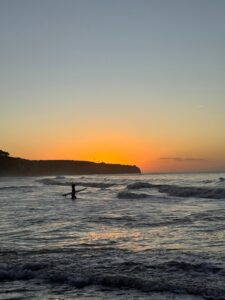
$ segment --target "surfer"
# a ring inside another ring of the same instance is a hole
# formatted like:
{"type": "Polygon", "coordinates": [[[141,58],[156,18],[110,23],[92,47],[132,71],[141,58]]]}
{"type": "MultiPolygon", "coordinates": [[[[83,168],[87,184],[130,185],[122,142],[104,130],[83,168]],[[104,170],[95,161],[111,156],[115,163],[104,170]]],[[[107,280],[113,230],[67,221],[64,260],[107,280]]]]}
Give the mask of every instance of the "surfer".
{"type": "Polygon", "coordinates": [[[73,200],[77,198],[76,195],[76,193],[80,192],[86,189],[87,188],[84,188],[80,190],[76,190],[74,182],[71,186],[72,186],[72,192],[71,192],[64,194],[65,197],[69,195],[71,195],[71,199],[73,200]]]}
{"type": "Polygon", "coordinates": [[[73,200],[76,199],[76,194],[75,196],[76,193],[75,184],[72,184],[72,188],[71,197],[73,200]]]}

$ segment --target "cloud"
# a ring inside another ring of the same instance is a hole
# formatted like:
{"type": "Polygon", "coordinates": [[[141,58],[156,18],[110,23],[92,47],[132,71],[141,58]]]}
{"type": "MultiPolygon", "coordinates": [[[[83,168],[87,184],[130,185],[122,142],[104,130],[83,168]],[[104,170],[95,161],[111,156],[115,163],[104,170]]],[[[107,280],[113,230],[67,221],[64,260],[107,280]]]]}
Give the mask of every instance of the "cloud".
{"type": "Polygon", "coordinates": [[[190,158],[174,157],[161,157],[160,160],[170,160],[180,162],[205,162],[206,160],[207,159],[201,158],[190,158]]]}

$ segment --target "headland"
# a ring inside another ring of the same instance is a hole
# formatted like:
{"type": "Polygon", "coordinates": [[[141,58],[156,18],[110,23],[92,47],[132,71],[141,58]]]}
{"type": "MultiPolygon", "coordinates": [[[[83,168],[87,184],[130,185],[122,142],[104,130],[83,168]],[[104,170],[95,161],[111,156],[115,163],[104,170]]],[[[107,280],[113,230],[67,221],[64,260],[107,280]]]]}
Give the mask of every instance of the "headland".
{"type": "Polygon", "coordinates": [[[103,163],[97,163],[88,161],[66,160],[31,160],[0,155],[0,176],[36,176],[67,175],[106,174],[140,174],[141,170],[137,166],[133,165],[111,164],[102,162],[103,163]]]}

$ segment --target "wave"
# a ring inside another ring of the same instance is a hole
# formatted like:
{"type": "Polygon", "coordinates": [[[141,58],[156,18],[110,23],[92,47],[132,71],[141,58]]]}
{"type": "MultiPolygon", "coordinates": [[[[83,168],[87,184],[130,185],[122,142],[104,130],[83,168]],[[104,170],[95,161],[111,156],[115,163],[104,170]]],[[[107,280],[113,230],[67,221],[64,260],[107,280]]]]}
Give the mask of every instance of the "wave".
{"type": "Polygon", "coordinates": [[[144,193],[132,193],[128,191],[124,190],[126,191],[122,191],[117,194],[117,198],[122,199],[143,199],[149,197],[149,195],[144,193]]]}
{"type": "Polygon", "coordinates": [[[205,179],[198,182],[206,184],[217,183],[225,183],[225,178],[224,177],[220,177],[216,179],[205,179]]]}
{"type": "Polygon", "coordinates": [[[205,180],[199,181],[200,183],[209,184],[214,182],[214,180],[211,180],[207,179],[205,180]]]}
{"type": "MultiPolygon", "coordinates": [[[[26,281],[34,279],[47,283],[56,284],[64,284],[79,288],[83,288],[92,285],[96,285],[104,287],[134,289],[144,292],[169,292],[175,294],[184,294],[200,296],[212,300],[225,299],[224,268],[205,262],[192,262],[181,260],[172,260],[157,264],[144,263],[131,261],[116,260],[110,265],[104,265],[100,258],[98,267],[97,268],[95,259],[92,265],[81,262],[76,265],[73,262],[73,257],[67,257],[68,261],[55,257],[52,261],[46,262],[45,260],[40,262],[14,262],[14,264],[4,263],[0,264],[0,282],[9,281],[26,281]]],[[[110,259],[105,260],[110,262],[110,259]]]]}
{"type": "Polygon", "coordinates": [[[148,188],[152,189],[152,188],[156,189],[161,193],[165,193],[170,196],[181,197],[193,197],[198,198],[219,199],[225,199],[225,189],[223,188],[211,187],[186,187],[174,185],[168,185],[152,184],[145,182],[138,182],[127,185],[127,189],[137,189],[148,188]]]}
{"type": "Polygon", "coordinates": [[[15,190],[19,189],[24,190],[29,190],[33,189],[33,186],[7,186],[5,187],[0,187],[0,190],[15,190]]]}
{"type": "Polygon", "coordinates": [[[216,199],[225,199],[225,189],[221,188],[210,188],[190,187],[182,187],[170,185],[162,185],[158,187],[158,191],[161,193],[165,193],[171,196],[182,197],[193,197],[197,198],[216,199]]]}
{"type": "Polygon", "coordinates": [[[104,188],[111,187],[116,185],[115,183],[111,183],[99,182],[75,182],[75,184],[84,186],[89,187],[100,188],[104,188]]]}
{"type": "Polygon", "coordinates": [[[55,179],[57,180],[61,180],[67,178],[64,176],[56,176],[55,179]]]}
{"type": "Polygon", "coordinates": [[[183,217],[177,217],[169,218],[169,219],[165,221],[161,221],[149,219],[144,218],[142,215],[137,217],[131,216],[127,215],[129,216],[113,217],[108,216],[100,217],[89,217],[90,221],[94,223],[101,223],[108,226],[111,225],[115,224],[117,226],[125,226],[136,230],[139,228],[147,227],[148,229],[153,228],[169,226],[174,225],[184,225],[189,224],[193,222],[192,218],[188,217],[189,216],[183,217]]]}
{"type": "Polygon", "coordinates": [[[72,184],[74,182],[70,181],[72,182],[61,182],[55,179],[43,178],[45,179],[39,179],[36,181],[45,185],[52,185],[63,186],[67,186],[72,184]]]}
{"type": "Polygon", "coordinates": [[[151,266],[154,268],[160,269],[172,272],[176,271],[178,272],[182,271],[191,272],[196,272],[206,274],[204,273],[211,274],[216,274],[220,272],[223,272],[223,268],[204,262],[194,262],[182,261],[170,260],[172,261],[165,262],[162,264],[151,266]]]}
{"type": "Polygon", "coordinates": [[[49,185],[66,186],[70,186],[74,183],[76,185],[87,187],[100,188],[104,188],[111,187],[116,185],[115,183],[97,182],[89,182],[75,181],[71,179],[71,181],[60,181],[55,179],[43,178],[45,179],[40,179],[36,181],[45,185],[49,185]]]}
{"type": "Polygon", "coordinates": [[[127,188],[130,189],[137,189],[148,188],[152,188],[156,185],[151,184],[147,182],[143,182],[137,181],[139,182],[135,182],[127,185],[127,188]]]}

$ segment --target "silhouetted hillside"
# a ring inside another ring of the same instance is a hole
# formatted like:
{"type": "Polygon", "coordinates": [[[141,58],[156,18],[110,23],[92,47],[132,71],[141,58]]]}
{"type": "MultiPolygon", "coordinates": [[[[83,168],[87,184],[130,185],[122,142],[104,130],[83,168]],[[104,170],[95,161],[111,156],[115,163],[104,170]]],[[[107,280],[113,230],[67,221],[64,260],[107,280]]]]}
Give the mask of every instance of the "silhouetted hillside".
{"type": "Polygon", "coordinates": [[[140,169],[135,166],[115,164],[99,163],[84,161],[60,160],[30,160],[5,156],[0,156],[0,176],[30,176],[63,175],[68,175],[91,174],[106,174],[137,173],[141,173],[140,169]]]}

